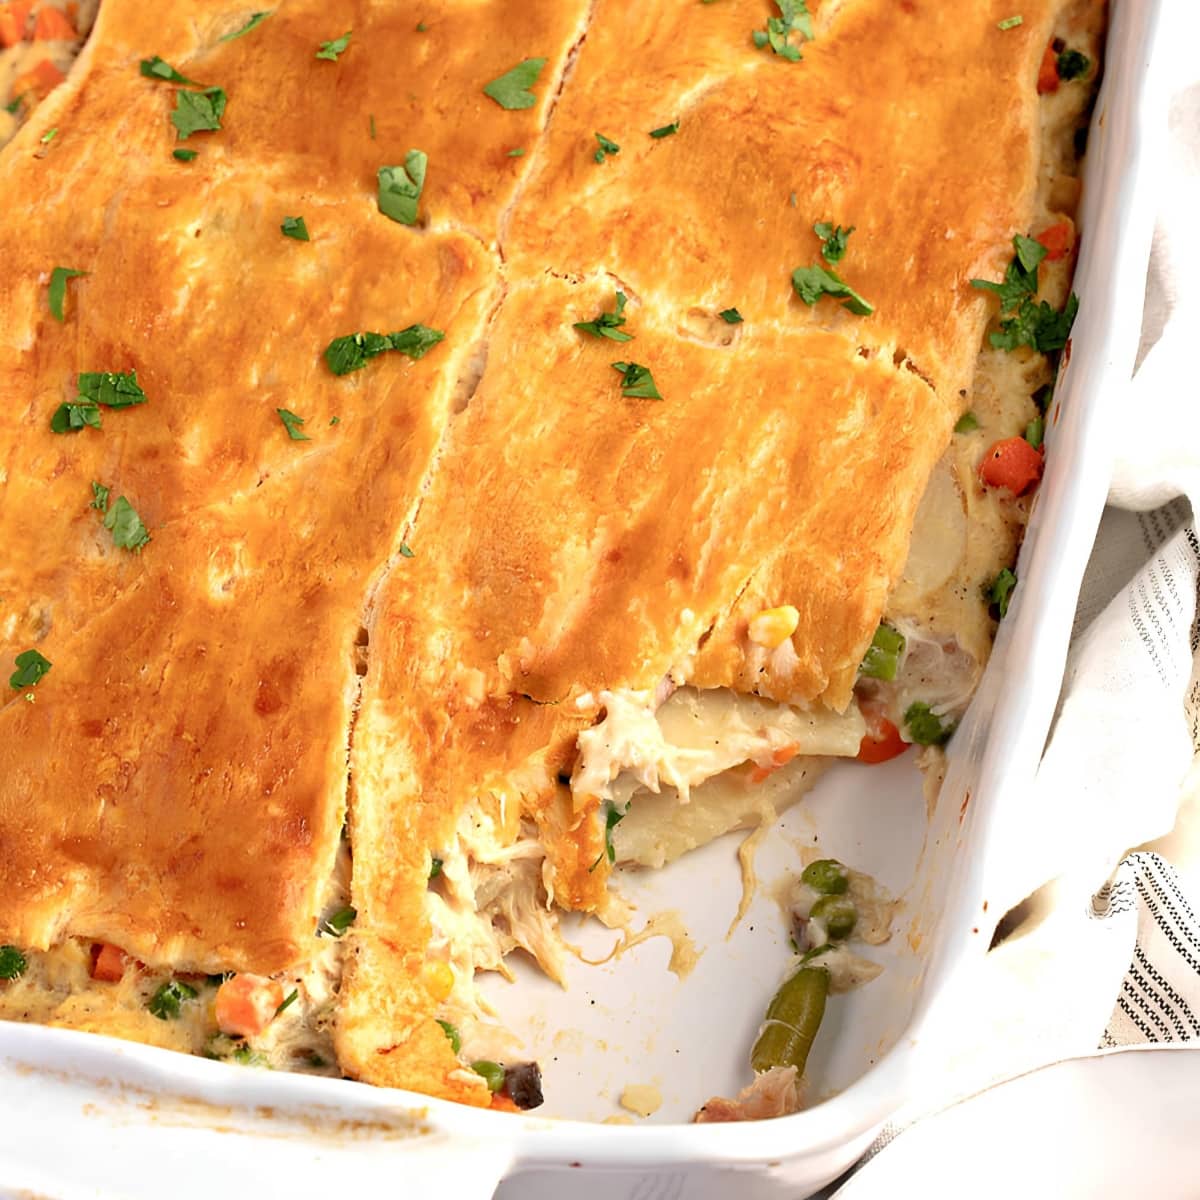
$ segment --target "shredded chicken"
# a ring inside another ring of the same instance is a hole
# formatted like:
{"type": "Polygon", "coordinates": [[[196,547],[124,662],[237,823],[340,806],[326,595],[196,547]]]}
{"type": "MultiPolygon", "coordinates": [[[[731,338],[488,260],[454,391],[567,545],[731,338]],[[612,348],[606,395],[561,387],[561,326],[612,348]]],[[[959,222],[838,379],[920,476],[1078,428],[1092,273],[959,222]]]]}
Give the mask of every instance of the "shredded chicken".
{"type": "Polygon", "coordinates": [[[794,1066],[772,1068],[757,1076],[752,1084],[742,1090],[735,1099],[714,1096],[702,1106],[693,1118],[696,1123],[732,1122],[764,1119],[792,1114],[799,1111],[802,1105],[801,1084],[794,1066]]]}

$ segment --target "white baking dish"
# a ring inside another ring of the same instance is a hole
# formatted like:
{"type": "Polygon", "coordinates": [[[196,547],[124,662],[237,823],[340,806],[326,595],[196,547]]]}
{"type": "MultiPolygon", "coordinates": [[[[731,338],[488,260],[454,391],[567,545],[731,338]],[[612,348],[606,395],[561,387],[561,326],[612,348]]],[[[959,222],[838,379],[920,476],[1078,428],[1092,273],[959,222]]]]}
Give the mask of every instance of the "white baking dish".
{"type": "MultiPolygon", "coordinates": [[[[1111,409],[1132,369],[1152,221],[1152,157],[1164,108],[1150,66],[1160,7],[1158,0],[1114,0],[1105,76],[1091,135],[1077,289],[1084,298],[1052,425],[1048,468],[1018,567],[1022,582],[980,691],[951,747],[949,774],[936,810],[928,816],[911,755],[881,768],[837,767],[758,849],[760,887],[748,914],[725,940],[741,891],[733,838],[723,839],[658,873],[631,877],[621,885],[644,916],[676,908],[703,955],[684,982],[666,971],[669,943],[653,939],[601,967],[574,964],[567,995],[533,974],[490,988],[493,1001],[544,1067],[549,1114],[574,1120],[506,1116],[346,1082],[262,1073],[71,1032],[0,1023],[0,1190],[56,1196],[212,1196],[214,1189],[293,1197],[435,1187],[448,1196],[489,1196],[502,1176],[522,1175],[502,1187],[504,1195],[581,1193],[674,1197],[715,1194],[795,1196],[830,1179],[854,1159],[905,1095],[938,999],[964,957],[983,952],[997,913],[985,918],[990,847],[1004,842],[1005,798],[1028,789],[1053,711],[1079,583],[1105,496],[1110,464],[1111,409]],[[874,984],[832,1004],[809,1069],[819,1104],[794,1117],[755,1124],[695,1127],[684,1122],[706,1097],[747,1083],[748,1044],[787,959],[787,929],[770,894],[772,881],[795,875],[799,842],[820,847],[875,875],[903,900],[892,942],[876,955],[888,968],[874,984]],[[599,1125],[629,1083],[654,1084],[664,1097],[660,1113],[639,1128],[599,1125]]],[[[575,931],[590,957],[601,957],[615,937],[593,925],[575,931]]]]}

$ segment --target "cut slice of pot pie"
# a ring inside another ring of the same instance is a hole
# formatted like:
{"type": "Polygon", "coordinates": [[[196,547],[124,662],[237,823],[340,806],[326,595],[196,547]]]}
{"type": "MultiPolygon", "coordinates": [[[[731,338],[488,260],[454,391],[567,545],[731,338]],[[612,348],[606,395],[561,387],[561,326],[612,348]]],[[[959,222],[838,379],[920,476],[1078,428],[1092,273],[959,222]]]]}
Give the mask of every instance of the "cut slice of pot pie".
{"type": "Polygon", "coordinates": [[[534,1067],[491,1062],[503,1040],[473,982],[518,946],[562,979],[558,908],[621,920],[617,864],[654,866],[794,802],[830,762],[942,744],[967,704],[1015,580],[1010,570],[1039,472],[1052,361],[1069,332],[1079,127],[1093,90],[1104,6],[1039,0],[1014,25],[997,4],[728,2],[663,9],[611,4],[362,4],[339,16],[309,0],[254,13],[211,0],[155,14],[129,0],[107,0],[67,82],[18,110],[24,125],[0,156],[0,184],[17,219],[0,228],[0,336],[9,368],[0,381],[0,654],[14,666],[0,721],[1,1016],[91,1029],[236,1061],[331,1073],[501,1108],[539,1099],[534,1067]]]}

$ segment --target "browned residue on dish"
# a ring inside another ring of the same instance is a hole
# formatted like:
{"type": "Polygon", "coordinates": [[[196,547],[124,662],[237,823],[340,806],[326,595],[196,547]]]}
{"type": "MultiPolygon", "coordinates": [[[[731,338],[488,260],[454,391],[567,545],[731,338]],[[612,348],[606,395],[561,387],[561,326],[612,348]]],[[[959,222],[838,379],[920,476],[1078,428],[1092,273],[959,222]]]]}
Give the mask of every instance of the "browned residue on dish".
{"type": "Polygon", "coordinates": [[[625,926],[621,938],[606,955],[598,959],[589,959],[580,954],[580,960],[590,965],[601,965],[620,957],[635,946],[656,937],[666,937],[673,947],[667,969],[681,980],[686,979],[699,960],[700,954],[685,926],[678,910],[666,910],[650,917],[643,928],[635,933],[625,926]]]}

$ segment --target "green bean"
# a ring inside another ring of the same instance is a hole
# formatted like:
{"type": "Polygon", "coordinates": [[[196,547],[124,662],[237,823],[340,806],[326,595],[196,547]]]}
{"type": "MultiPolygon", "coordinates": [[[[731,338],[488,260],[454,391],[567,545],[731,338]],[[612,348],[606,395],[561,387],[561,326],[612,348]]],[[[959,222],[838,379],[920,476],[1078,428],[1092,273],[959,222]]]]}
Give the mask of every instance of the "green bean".
{"type": "Polygon", "coordinates": [[[849,936],[855,926],[858,914],[855,904],[848,896],[824,896],[813,905],[809,917],[821,923],[831,940],[842,940],[849,936]]]}
{"type": "Polygon", "coordinates": [[[802,873],[801,882],[822,895],[838,895],[846,892],[849,884],[847,868],[838,861],[833,859],[822,859],[809,864],[802,873]]]}
{"type": "Polygon", "coordinates": [[[821,967],[803,967],[790,977],[779,989],[768,1006],[763,1024],[751,1053],[751,1065],[755,1072],[762,1072],[778,1066],[795,1066],[801,1075],[824,1014],[829,985],[829,972],[821,967]]]}
{"type": "Polygon", "coordinates": [[[505,1079],[505,1070],[500,1064],[489,1060],[479,1060],[471,1063],[471,1069],[483,1077],[487,1084],[490,1092],[496,1093],[503,1087],[505,1079]]]}
{"type": "Polygon", "coordinates": [[[881,623],[878,628],[859,668],[860,675],[885,681],[891,681],[895,679],[906,644],[904,636],[889,625],[881,623]]]}

